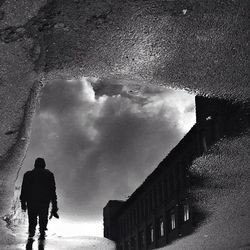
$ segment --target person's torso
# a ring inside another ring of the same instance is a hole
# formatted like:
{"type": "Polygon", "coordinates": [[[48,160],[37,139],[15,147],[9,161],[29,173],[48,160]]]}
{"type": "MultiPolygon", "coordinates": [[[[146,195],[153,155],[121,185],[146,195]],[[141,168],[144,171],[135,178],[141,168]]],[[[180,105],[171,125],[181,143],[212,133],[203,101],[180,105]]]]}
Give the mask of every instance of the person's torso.
{"type": "Polygon", "coordinates": [[[52,173],[49,171],[45,169],[35,169],[31,171],[30,170],[27,174],[28,190],[28,201],[33,202],[37,202],[46,203],[50,201],[51,197],[51,193],[52,185],[51,181],[52,177],[52,173]]]}

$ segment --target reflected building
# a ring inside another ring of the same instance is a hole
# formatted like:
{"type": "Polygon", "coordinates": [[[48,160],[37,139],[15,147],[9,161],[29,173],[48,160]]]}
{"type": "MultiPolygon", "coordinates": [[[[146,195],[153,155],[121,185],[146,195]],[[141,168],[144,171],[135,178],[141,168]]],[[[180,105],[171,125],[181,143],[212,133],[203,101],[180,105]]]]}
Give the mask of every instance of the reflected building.
{"type": "Polygon", "coordinates": [[[103,209],[104,225],[104,237],[116,242],[118,250],[141,250],[152,249],[164,246],[176,239],[192,233],[196,223],[196,212],[192,204],[190,196],[190,186],[189,169],[193,160],[200,156],[205,152],[217,141],[225,136],[233,136],[238,134],[250,125],[250,111],[249,104],[235,103],[225,100],[196,96],[195,100],[196,108],[196,123],[183,138],[160,163],[156,168],[126,201],[114,200],[110,200],[103,209]]]}

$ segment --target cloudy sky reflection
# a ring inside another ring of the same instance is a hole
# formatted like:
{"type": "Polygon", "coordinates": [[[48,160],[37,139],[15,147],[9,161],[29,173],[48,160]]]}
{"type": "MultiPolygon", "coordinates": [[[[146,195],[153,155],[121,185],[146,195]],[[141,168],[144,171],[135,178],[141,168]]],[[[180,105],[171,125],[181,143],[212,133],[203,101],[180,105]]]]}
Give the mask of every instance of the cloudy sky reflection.
{"type": "Polygon", "coordinates": [[[131,91],[128,86],[119,85],[119,80],[101,80],[83,78],[82,80],[58,81],[45,85],[39,109],[34,119],[30,145],[23,169],[20,175],[21,179],[24,171],[33,168],[34,159],[39,156],[45,158],[48,168],[54,172],[56,178],[58,198],[60,213],[63,217],[85,221],[100,221],[101,226],[102,214],[102,209],[109,199],[126,199],[142,182],[146,177],[178,142],[195,122],[194,109],[194,96],[181,91],[151,87],[146,87],[137,92],[131,91]]]}

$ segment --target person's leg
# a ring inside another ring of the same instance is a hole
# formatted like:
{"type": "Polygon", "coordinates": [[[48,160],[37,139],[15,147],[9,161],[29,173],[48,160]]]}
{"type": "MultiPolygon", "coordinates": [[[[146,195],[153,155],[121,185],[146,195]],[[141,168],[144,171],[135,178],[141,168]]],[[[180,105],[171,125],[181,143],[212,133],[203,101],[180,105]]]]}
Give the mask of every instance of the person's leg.
{"type": "Polygon", "coordinates": [[[34,205],[28,204],[27,208],[28,212],[29,229],[29,236],[32,237],[36,234],[35,233],[37,222],[37,217],[38,213],[37,209],[34,205]]]}
{"type": "Polygon", "coordinates": [[[45,232],[47,229],[48,220],[48,216],[49,204],[42,204],[39,209],[39,223],[40,231],[40,235],[44,237],[45,236],[45,232]]]}

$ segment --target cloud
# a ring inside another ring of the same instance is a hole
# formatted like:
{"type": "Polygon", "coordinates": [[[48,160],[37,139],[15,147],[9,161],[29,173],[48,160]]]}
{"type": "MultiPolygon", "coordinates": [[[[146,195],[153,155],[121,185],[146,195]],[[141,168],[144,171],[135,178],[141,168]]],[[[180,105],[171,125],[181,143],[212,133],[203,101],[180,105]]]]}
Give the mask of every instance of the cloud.
{"type": "MultiPolygon", "coordinates": [[[[181,124],[185,117],[189,113],[194,102],[194,98],[187,94],[170,90],[143,88],[135,95],[129,94],[126,85],[120,85],[118,80],[91,81],[85,78],[80,81],[57,81],[46,85],[37,114],[34,121],[31,142],[28,154],[25,161],[26,168],[31,168],[36,157],[43,156],[46,160],[48,168],[55,173],[59,198],[59,206],[65,213],[81,215],[87,218],[95,218],[101,215],[103,207],[109,199],[126,199],[142,182],[146,177],[178,142],[185,132],[181,124]]],[[[193,121],[191,115],[190,125],[193,121]]]]}

